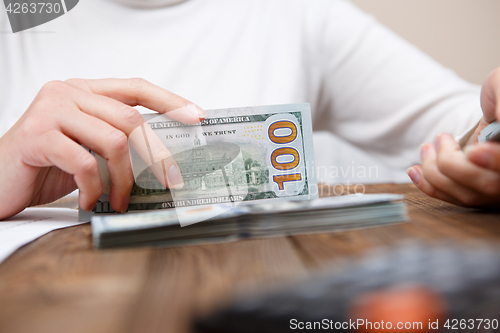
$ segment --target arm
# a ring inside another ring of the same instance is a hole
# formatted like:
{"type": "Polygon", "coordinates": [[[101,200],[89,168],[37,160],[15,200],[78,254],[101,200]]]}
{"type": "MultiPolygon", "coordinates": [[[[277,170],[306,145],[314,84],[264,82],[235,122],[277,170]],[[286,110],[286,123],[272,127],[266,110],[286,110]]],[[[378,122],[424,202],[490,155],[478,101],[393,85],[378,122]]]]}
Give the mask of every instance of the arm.
{"type": "Polygon", "coordinates": [[[325,25],[322,29],[321,51],[324,70],[322,96],[318,103],[319,113],[315,124],[317,130],[328,130],[402,172],[409,166],[419,160],[419,146],[425,142],[431,142],[437,133],[446,132],[459,135],[478,122],[481,117],[481,111],[479,103],[479,88],[462,80],[453,72],[446,69],[414,47],[347,2],[343,1],[332,1],[325,25]]]}

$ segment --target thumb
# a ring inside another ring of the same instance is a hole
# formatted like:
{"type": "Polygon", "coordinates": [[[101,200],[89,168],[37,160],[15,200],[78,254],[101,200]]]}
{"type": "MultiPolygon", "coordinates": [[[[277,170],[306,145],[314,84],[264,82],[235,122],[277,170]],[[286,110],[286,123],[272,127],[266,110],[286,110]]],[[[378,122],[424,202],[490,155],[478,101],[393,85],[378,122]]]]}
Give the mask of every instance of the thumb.
{"type": "Polygon", "coordinates": [[[495,171],[500,172],[500,144],[493,142],[485,142],[487,143],[473,145],[469,145],[465,147],[464,152],[467,158],[472,162],[481,167],[491,170],[495,171]]]}
{"type": "Polygon", "coordinates": [[[497,119],[500,119],[500,106],[498,102],[500,97],[500,67],[494,71],[490,74],[483,85],[481,93],[481,105],[485,119],[490,123],[497,119]]]}

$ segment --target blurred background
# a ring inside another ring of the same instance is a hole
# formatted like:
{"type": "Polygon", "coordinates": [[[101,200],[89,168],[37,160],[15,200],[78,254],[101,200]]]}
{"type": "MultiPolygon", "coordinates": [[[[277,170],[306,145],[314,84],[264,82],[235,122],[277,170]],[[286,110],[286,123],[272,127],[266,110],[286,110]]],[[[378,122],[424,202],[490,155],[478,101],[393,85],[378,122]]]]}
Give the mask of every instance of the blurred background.
{"type": "Polygon", "coordinates": [[[473,83],[482,84],[488,73],[500,65],[500,0],[350,0],[367,12],[372,14],[381,22],[431,56],[445,66],[454,70],[462,77],[473,83]]]}

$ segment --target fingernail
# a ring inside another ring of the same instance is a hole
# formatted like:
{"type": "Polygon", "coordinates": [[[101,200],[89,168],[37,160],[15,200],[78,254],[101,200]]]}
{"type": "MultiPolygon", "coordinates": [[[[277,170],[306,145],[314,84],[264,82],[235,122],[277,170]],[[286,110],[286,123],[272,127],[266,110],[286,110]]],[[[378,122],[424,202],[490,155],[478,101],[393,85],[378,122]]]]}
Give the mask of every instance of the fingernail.
{"type": "Polygon", "coordinates": [[[201,122],[206,116],[206,111],[204,110],[200,107],[194,104],[191,104],[187,106],[187,110],[194,116],[199,118],[201,122]]]}
{"type": "Polygon", "coordinates": [[[124,200],[121,207],[121,213],[126,213],[128,210],[128,208],[130,200],[130,196],[127,196],[124,200]]]}
{"type": "Polygon", "coordinates": [[[421,176],[420,172],[419,172],[412,167],[411,167],[407,169],[407,173],[410,178],[414,184],[418,186],[420,182],[421,178],[421,176]]]}
{"type": "Polygon", "coordinates": [[[422,144],[424,145],[421,145],[420,149],[420,153],[421,161],[423,161],[424,160],[427,153],[427,151],[428,149],[426,144],[422,144]]]}
{"type": "Polygon", "coordinates": [[[474,163],[482,167],[490,169],[494,168],[495,161],[493,155],[489,153],[486,151],[480,150],[478,145],[469,145],[464,148],[464,153],[467,158],[474,163]]]}
{"type": "Polygon", "coordinates": [[[184,186],[183,179],[180,172],[179,168],[174,164],[169,167],[167,176],[168,186],[171,189],[180,189],[184,186]]]}

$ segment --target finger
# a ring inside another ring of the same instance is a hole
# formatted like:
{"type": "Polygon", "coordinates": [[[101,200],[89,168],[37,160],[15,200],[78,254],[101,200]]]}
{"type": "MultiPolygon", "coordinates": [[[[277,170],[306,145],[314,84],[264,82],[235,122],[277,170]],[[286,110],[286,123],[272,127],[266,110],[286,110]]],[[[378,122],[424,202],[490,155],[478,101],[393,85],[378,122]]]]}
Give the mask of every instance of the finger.
{"type": "Polygon", "coordinates": [[[474,145],[469,145],[465,147],[464,152],[467,159],[481,167],[498,172],[500,172],[500,144],[493,142],[486,142],[486,143],[474,145]]]}
{"type": "Polygon", "coordinates": [[[179,189],[183,187],[184,183],[178,165],[172,157],[170,152],[164,145],[147,123],[143,123],[140,127],[137,128],[130,134],[129,139],[130,144],[138,154],[143,161],[146,162],[150,169],[162,185],[172,189],[179,189]]]}
{"type": "Polygon", "coordinates": [[[473,190],[462,185],[443,174],[438,167],[436,158],[436,152],[433,144],[427,144],[422,146],[421,151],[423,176],[433,187],[447,195],[467,205],[474,205],[480,203],[481,195],[473,190]]]}
{"type": "Polygon", "coordinates": [[[130,159],[128,140],[127,136],[123,132],[104,122],[79,111],[72,112],[66,117],[62,117],[58,122],[62,132],[74,140],[84,145],[104,158],[107,162],[111,184],[103,184],[106,192],[110,195],[110,201],[111,205],[115,211],[122,212],[127,211],[131,192],[134,183],[134,179],[130,159]]]}
{"type": "Polygon", "coordinates": [[[72,92],[73,99],[75,106],[87,114],[96,118],[100,119],[125,133],[129,138],[129,142],[143,160],[150,165],[152,171],[163,186],[171,188],[181,188],[183,184],[182,176],[177,165],[173,160],[170,153],[163,143],[144,120],[138,111],[131,107],[111,98],[86,92],[82,90],[72,92]]]}
{"type": "Polygon", "coordinates": [[[492,195],[496,195],[500,193],[500,174],[496,172],[480,167],[468,160],[460,149],[459,144],[455,141],[453,137],[448,134],[443,134],[436,137],[437,162],[437,166],[440,172],[445,176],[455,182],[461,184],[463,188],[468,188],[477,192],[492,195]]]}
{"type": "Polygon", "coordinates": [[[160,113],[168,113],[169,117],[187,124],[194,124],[199,122],[205,118],[206,112],[198,106],[191,102],[169,91],[155,85],[145,80],[137,78],[131,79],[105,79],[93,80],[73,79],[66,81],[70,84],[91,93],[105,96],[121,102],[130,106],[135,106],[140,105],[160,113]]]}
{"type": "Polygon", "coordinates": [[[416,165],[407,169],[407,173],[412,181],[421,191],[430,196],[441,200],[455,204],[462,204],[458,200],[450,196],[439,190],[426,180],[423,174],[423,170],[421,165],[416,165]]]}
{"type": "Polygon", "coordinates": [[[68,116],[64,113],[69,109],[76,108],[87,114],[100,119],[119,129],[128,135],[137,127],[141,125],[145,120],[137,110],[116,100],[103,96],[94,94],[65,83],[55,81],[45,85],[43,90],[52,95],[60,95],[63,103],[55,107],[51,104],[46,107],[52,107],[53,112],[59,112],[56,116],[68,116]],[[63,96],[70,96],[64,100],[63,96]]]}
{"type": "Polygon", "coordinates": [[[124,132],[125,134],[130,135],[131,132],[142,125],[145,121],[141,114],[136,109],[113,99],[104,96],[93,94],[81,90],[72,93],[72,99],[75,104],[75,106],[83,112],[93,117],[100,119],[105,122],[124,132]]]}
{"type": "Polygon", "coordinates": [[[81,208],[85,210],[90,211],[95,205],[102,193],[102,184],[96,159],[91,154],[78,144],[60,132],[52,131],[47,133],[39,139],[39,150],[46,162],[42,165],[36,166],[46,166],[53,165],[67,173],[72,174],[77,185],[80,191],[79,202],[81,208]]]}

